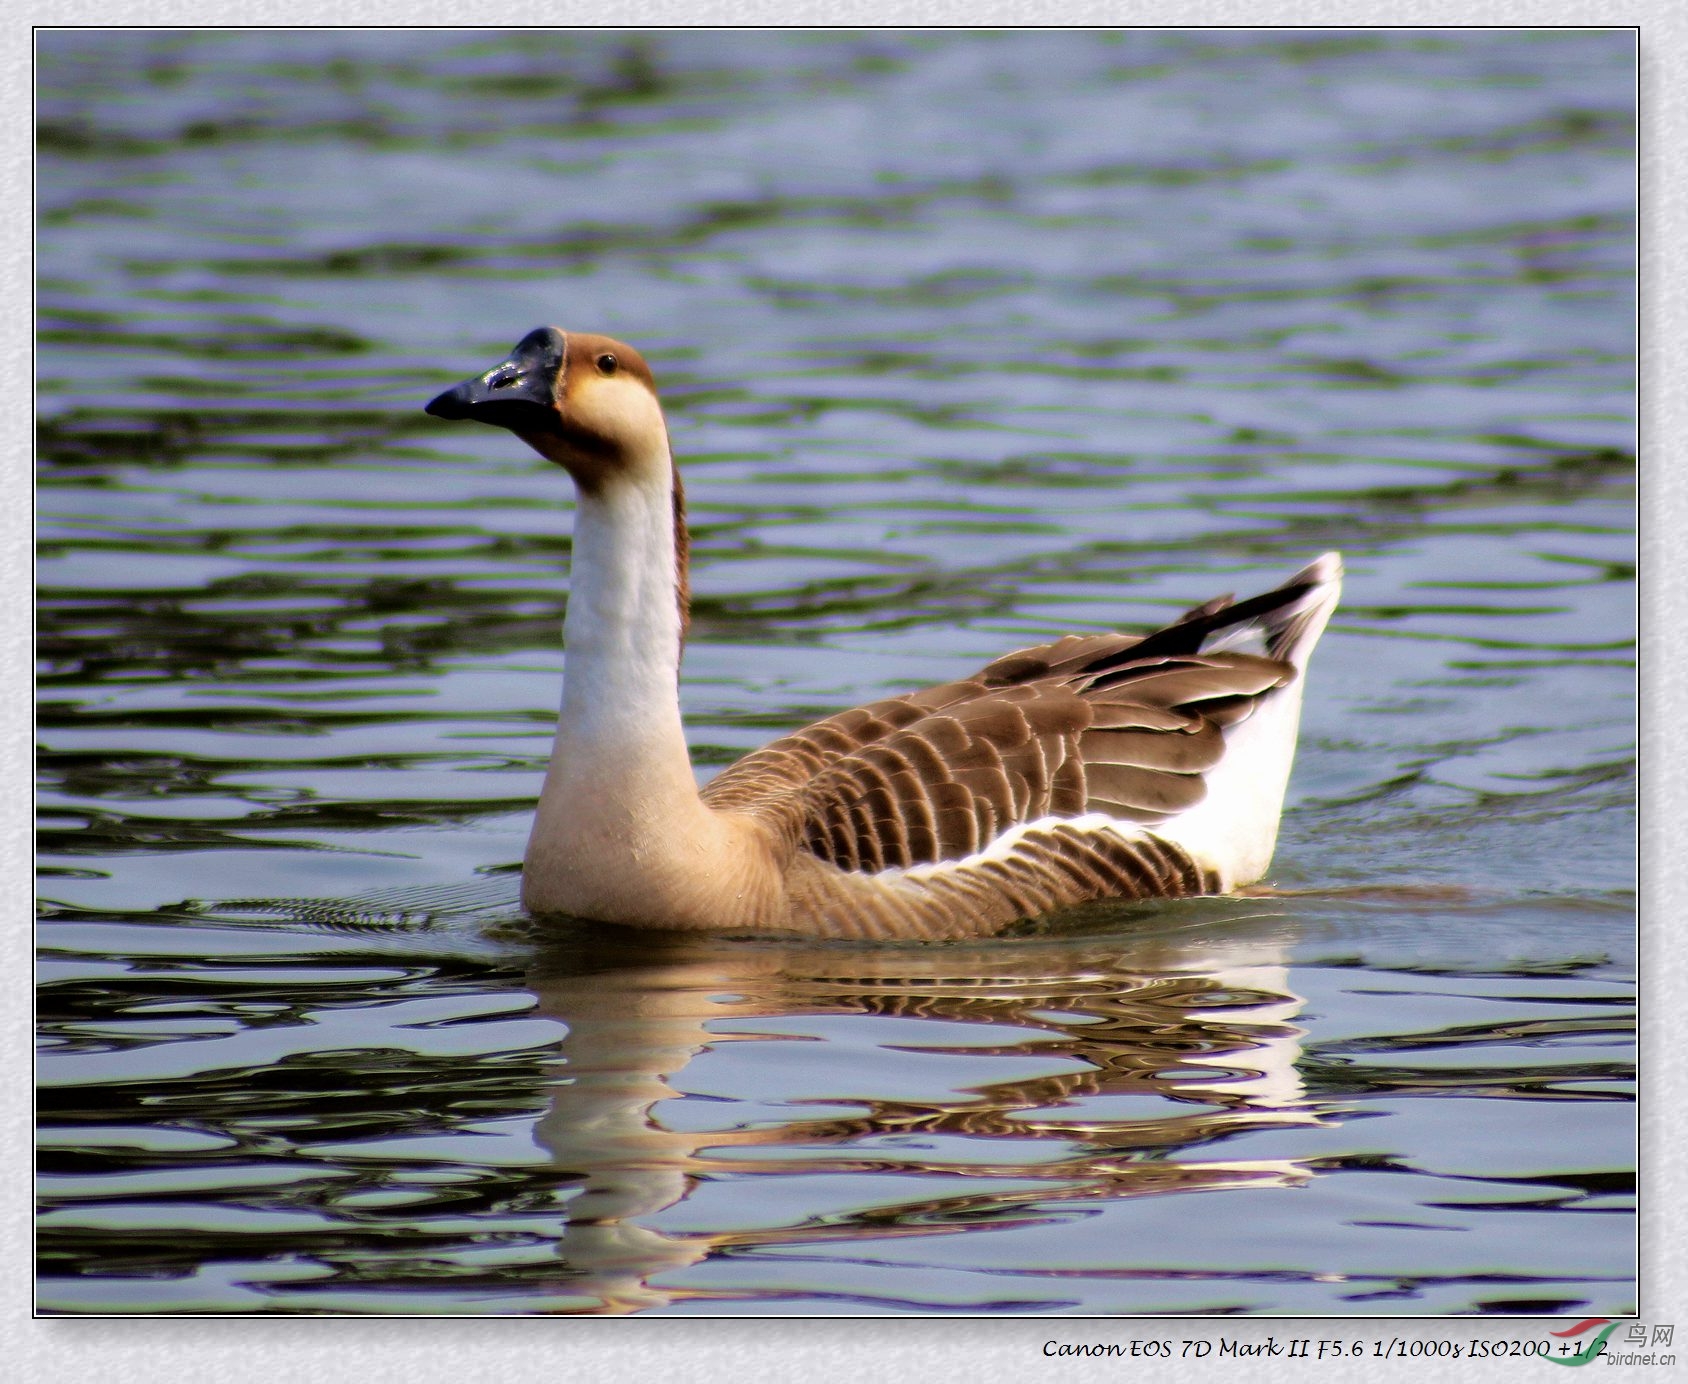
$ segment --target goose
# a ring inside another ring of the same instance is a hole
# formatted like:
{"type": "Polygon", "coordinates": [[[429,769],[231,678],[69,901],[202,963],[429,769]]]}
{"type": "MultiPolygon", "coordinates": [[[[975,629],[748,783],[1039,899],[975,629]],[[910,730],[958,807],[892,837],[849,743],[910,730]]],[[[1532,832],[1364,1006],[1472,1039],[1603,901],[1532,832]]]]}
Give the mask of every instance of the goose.
{"type": "Polygon", "coordinates": [[[677,682],[689,615],[688,540],[683,492],[653,374],[637,349],[605,336],[541,327],[524,336],[505,360],[431,399],[427,414],[505,428],[572,477],[577,501],[564,632],[565,674],[558,724],[522,868],[525,911],[634,927],[736,934],[931,941],[977,937],[1094,901],[1227,894],[1259,880],[1269,866],[1296,741],[1306,665],[1340,595],[1341,556],[1328,552],[1264,595],[1208,600],[1152,634],[1078,634],[1003,655],[971,677],[850,709],[776,740],[697,787],[681,718],[677,682]]]}

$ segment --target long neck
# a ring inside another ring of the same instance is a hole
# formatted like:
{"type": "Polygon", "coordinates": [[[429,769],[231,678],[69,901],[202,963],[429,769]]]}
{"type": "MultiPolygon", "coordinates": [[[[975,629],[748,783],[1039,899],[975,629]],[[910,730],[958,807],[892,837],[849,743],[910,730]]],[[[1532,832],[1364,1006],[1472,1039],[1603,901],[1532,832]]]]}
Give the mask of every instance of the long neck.
{"type": "Polygon", "coordinates": [[[680,720],[680,632],[684,623],[684,544],[675,542],[680,498],[666,486],[616,478],[582,495],[576,518],[562,680],[562,710],[522,869],[522,899],[529,910],[675,927],[708,927],[766,919],[780,906],[780,876],[772,870],[759,834],[701,802],[680,720]]]}
{"type": "Polygon", "coordinates": [[[606,789],[605,776],[629,779],[682,763],[691,782],[678,701],[678,670],[684,631],[685,551],[676,540],[676,493],[667,486],[619,477],[580,495],[574,532],[570,592],[564,631],[566,653],[564,690],[552,771],[577,780],[584,774],[606,789]]]}
{"type": "Polygon", "coordinates": [[[530,911],[676,927],[766,926],[783,906],[783,883],[761,830],[729,814],[713,812],[699,797],[681,721],[677,685],[685,599],[685,547],[675,537],[682,515],[677,489],[620,476],[582,495],[577,509],[565,643],[564,691],[556,739],[524,860],[523,899],[530,911]]]}

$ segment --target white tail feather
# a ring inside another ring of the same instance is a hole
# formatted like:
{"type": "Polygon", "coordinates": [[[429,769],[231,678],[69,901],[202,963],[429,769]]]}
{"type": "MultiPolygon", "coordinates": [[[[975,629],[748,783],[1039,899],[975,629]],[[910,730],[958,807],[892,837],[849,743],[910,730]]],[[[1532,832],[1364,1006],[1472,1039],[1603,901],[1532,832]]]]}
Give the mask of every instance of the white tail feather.
{"type": "Polygon", "coordinates": [[[1342,566],[1339,554],[1326,553],[1286,583],[1313,582],[1312,589],[1291,603],[1240,628],[1261,634],[1271,655],[1289,662],[1298,670],[1294,681],[1264,697],[1253,713],[1227,730],[1225,756],[1205,776],[1206,795],[1201,803],[1154,828],[1155,834],[1179,845],[1219,875],[1223,892],[1257,881],[1269,866],[1296,744],[1308,660],[1340,597],[1342,566]]]}

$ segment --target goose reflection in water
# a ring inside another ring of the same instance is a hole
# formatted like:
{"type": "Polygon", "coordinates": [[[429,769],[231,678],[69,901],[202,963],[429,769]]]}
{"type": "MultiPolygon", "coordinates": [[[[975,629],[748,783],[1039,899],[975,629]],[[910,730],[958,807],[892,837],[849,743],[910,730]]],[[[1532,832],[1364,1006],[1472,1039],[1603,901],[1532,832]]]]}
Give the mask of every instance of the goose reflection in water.
{"type": "Polygon", "coordinates": [[[1212,940],[1026,940],[908,949],[598,937],[548,944],[529,979],[543,1014],[567,1024],[563,1076],[536,1133],[558,1169],[580,1178],[559,1252],[588,1311],[620,1314],[700,1298],[729,1311],[734,1292],[692,1285],[683,1271],[719,1251],[1020,1226],[1061,1219],[1063,1204],[1226,1188],[1301,1185],[1312,1172],[1294,1161],[1190,1156],[1229,1135],[1276,1126],[1322,1123],[1296,1071],[1303,1034],[1279,944],[1224,949],[1214,965],[1212,940]],[[770,1176],[880,1173],[831,1215],[809,1209],[790,1218],[766,1194],[770,1176]],[[759,1101],[674,1099],[703,1093],[739,1042],[804,1043],[793,1064],[753,1063],[759,1101]],[[763,1185],[734,1191],[766,1202],[762,1216],[736,1206],[730,1232],[709,1229],[710,1207],[686,1204],[712,1181],[752,1177],[763,1185]],[[827,1056],[815,1037],[874,1043],[881,1060],[824,1070],[802,1059],[827,1056]],[[965,1066],[965,1080],[948,1085],[917,1064],[965,1066]],[[900,1177],[909,1199],[884,1200],[885,1177],[900,1177]],[[990,1140],[1003,1140],[1001,1161],[990,1160],[990,1140]],[[910,1053],[902,1065],[884,1049],[910,1053]]]}

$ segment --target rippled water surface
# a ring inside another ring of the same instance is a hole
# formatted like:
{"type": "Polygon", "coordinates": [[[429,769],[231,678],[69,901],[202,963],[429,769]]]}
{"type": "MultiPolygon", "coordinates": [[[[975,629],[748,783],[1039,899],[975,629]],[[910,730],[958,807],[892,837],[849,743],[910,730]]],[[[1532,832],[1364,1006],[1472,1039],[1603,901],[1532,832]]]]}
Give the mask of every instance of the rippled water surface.
{"type": "Polygon", "coordinates": [[[1272,1313],[1620,1313],[1635,1305],[1631,36],[1596,33],[395,33],[44,33],[39,37],[40,1304],[60,1312],[1272,1313]],[[627,337],[656,365],[694,512],[697,606],[683,693],[700,774],[815,714],[933,681],[1054,633],[1149,624],[1219,592],[1260,590],[1330,546],[1348,558],[1347,598],[1316,659],[1272,897],[1109,908],[993,942],[915,948],[686,941],[528,926],[515,877],[557,700],[571,514],[565,480],[502,433],[438,424],[419,405],[544,322],[627,337]]]}

